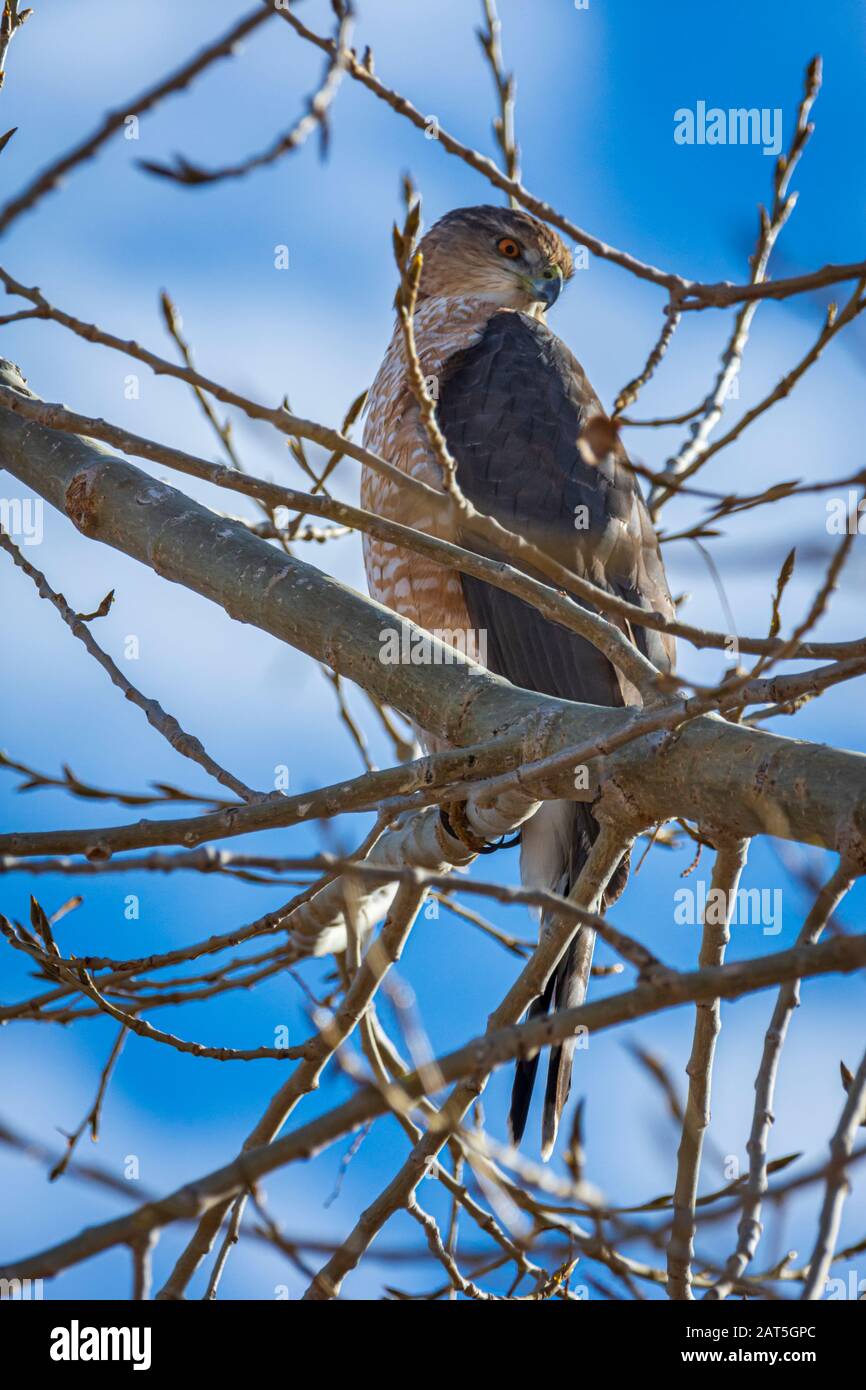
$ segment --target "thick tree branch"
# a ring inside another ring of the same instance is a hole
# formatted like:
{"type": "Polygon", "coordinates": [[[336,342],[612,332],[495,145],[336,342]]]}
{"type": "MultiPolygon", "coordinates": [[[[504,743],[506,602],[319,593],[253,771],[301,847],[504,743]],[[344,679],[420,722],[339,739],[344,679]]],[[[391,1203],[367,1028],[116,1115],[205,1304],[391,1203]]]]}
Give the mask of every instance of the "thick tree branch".
{"type": "MultiPolygon", "coordinates": [[[[94,444],[26,423],[10,412],[0,411],[0,457],[5,467],[68,516],[81,532],[141,560],[163,577],[185,585],[224,607],[231,616],[258,626],[323,662],[409,716],[421,727],[455,745],[484,742],[536,719],[538,758],[621,733],[636,716],[631,712],[570,704],[521,691],[467,661],[403,619],[293,557],[278,553],[242,526],[222,518],[94,444]],[[422,642],[427,663],[382,661],[383,642],[396,636],[401,653],[422,642]]],[[[741,839],[763,832],[839,850],[856,864],[866,864],[866,757],[790,740],[702,715],[678,731],[627,744],[596,764],[599,788],[609,784],[635,819],[648,825],[675,816],[700,821],[713,818],[719,805],[725,805],[729,833],[741,839]]],[[[558,771],[537,796],[575,796],[573,772],[558,771]]]]}
{"type": "MultiPolygon", "coordinates": [[[[24,392],[16,369],[0,366],[0,404],[24,418],[51,429],[109,443],[121,452],[145,459],[255,499],[270,508],[282,506],[334,520],[383,540],[415,551],[444,566],[457,569],[525,598],[547,617],[583,634],[616,661],[624,655],[614,635],[562,591],[567,587],[586,604],[624,622],[680,636],[699,649],[728,649],[732,634],[707,630],[643,610],[549,560],[550,584],[543,584],[507,562],[493,560],[441,538],[397,523],[333,497],[302,492],[172,448],[95,417],[86,416],[24,392]]],[[[791,659],[845,659],[866,656],[866,639],[849,642],[801,642],[790,655],[791,659]]],[[[320,443],[333,437],[351,445],[353,457],[369,466],[390,469],[391,465],[332,431],[290,415],[291,427],[320,443]]],[[[741,653],[779,655],[785,644],[781,638],[736,636],[741,653]]],[[[442,505],[443,497],[416,478],[397,473],[392,482],[418,490],[426,506],[442,505]]],[[[242,519],[237,521],[263,539],[280,535],[270,523],[252,525],[242,519]]],[[[815,490],[844,489],[864,479],[860,475],[815,486],[815,490]]],[[[509,554],[509,533],[498,527],[489,537],[497,540],[497,549],[509,554]]],[[[201,398],[199,382],[214,387],[191,368],[189,379],[178,370],[201,398]]],[[[513,556],[531,566],[537,560],[531,545],[513,556]]],[[[490,521],[495,529],[498,524],[476,513],[470,522],[473,530],[490,521]]],[[[641,666],[631,668],[641,681],[641,666]]],[[[280,427],[286,424],[280,411],[280,427]]]]}

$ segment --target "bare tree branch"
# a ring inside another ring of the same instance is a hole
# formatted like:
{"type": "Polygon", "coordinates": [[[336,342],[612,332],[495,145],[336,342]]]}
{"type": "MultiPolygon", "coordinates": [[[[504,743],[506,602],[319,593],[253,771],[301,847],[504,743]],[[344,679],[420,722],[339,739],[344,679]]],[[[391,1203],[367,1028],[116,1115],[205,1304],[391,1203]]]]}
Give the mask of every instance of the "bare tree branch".
{"type": "MultiPolygon", "coordinates": [[[[674,1299],[691,1299],[691,1263],[695,1230],[695,1210],[704,1137],[710,1121],[710,1100],[712,1072],[716,1041],[721,1028],[721,1013],[719,1000],[698,1002],[691,1055],[686,1069],[689,1079],[688,1095],[677,1162],[677,1177],[673,1201],[674,1215],[668,1252],[668,1295],[674,1299]]],[[[747,842],[721,842],[716,855],[711,885],[705,910],[699,968],[721,966],[730,937],[730,921],[735,908],[737,888],[747,857],[747,842]]]]}
{"type": "MultiPolygon", "coordinates": [[[[781,986],[765,1040],[760,1068],[755,1083],[756,1098],[751,1132],[747,1148],[750,1160],[748,1184],[743,1201],[736,1249],[726,1262],[723,1279],[705,1295],[713,1302],[728,1297],[732,1286],[742,1275],[753,1258],[763,1230],[760,1218],[762,1198],[767,1188],[767,1148],[770,1130],[774,1120],[773,1110],[776,1079],[789,1024],[800,997],[799,980],[793,977],[781,986]]],[[[818,941],[827,922],[853,884],[851,868],[842,861],[819,893],[798,935],[798,947],[811,945],[818,941]]]]}
{"type": "MultiPolygon", "coordinates": [[[[500,1028],[435,1061],[435,1071],[446,1085],[469,1076],[487,1075],[489,1070],[535,1048],[553,1045],[582,1027],[596,1032],[667,1008],[704,999],[730,998],[788,981],[841,971],[848,972],[866,967],[866,937],[838,938],[816,946],[800,946],[788,951],[688,974],[670,974],[617,995],[523,1025],[500,1028]]],[[[306,1157],[389,1109],[386,1100],[376,1088],[370,1088],[274,1143],[246,1152],[243,1156],[156,1202],[148,1203],[128,1215],[87,1229],[80,1235],[33,1256],[24,1257],[0,1267],[0,1278],[52,1277],[67,1267],[174,1221],[190,1219],[283,1165],[306,1157]]],[[[425,1094],[425,1084],[415,1072],[395,1088],[406,1104],[425,1094]]]]}
{"type": "Polygon", "coordinates": [[[858,1128],[863,1124],[866,1111],[866,1053],[851,1083],[846,1103],[830,1145],[831,1163],[828,1171],[826,1194],[820,1217],[817,1240],[809,1265],[809,1273],[802,1295],[803,1300],[815,1300],[821,1297],[834,1254],[844,1202],[849,1189],[847,1167],[853,1150],[858,1128]]]}

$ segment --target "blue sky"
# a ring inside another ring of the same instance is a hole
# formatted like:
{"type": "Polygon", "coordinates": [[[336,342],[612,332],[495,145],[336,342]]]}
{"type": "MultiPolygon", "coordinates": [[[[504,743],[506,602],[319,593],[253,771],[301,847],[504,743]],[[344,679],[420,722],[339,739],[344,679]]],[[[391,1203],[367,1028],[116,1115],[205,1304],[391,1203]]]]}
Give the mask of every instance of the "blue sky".
{"type": "MultiPolygon", "coordinates": [[[[172,293],[203,372],[266,401],[288,396],[297,412],[333,424],[372,377],[390,332],[394,280],[389,234],[405,169],[421,188],[426,225],[453,206],[497,199],[479,177],[351,82],[344,82],[333,112],[330,159],[322,164],[315,144],[248,179],[193,191],[142,174],[134,161],[181,154],[207,165],[244,158],[293,122],[321,75],[322,60],[276,19],[190,89],[142,120],[138,142],[117,139],[7,235],[2,263],[64,308],[169,354],[157,296],[172,293]],[[290,270],[274,270],[274,245],[289,246],[290,270]]],[[[866,12],[855,1],[706,5],[500,0],[506,61],[516,68],[525,183],[591,232],[654,263],[698,279],[745,279],[759,203],[770,198],[773,162],[757,147],[677,146],[673,113],[696,104],[782,108],[787,146],[808,60],[819,51],[826,66],[814,137],[793,183],[801,196],[773,260],[777,276],[861,257],[864,237],[862,58],[866,12]]],[[[199,735],[216,758],[254,786],[270,786],[275,765],[288,764],[294,791],[357,772],[357,754],[332,717],[332,693],[313,663],[109,550],[87,543],[60,515],[46,513],[44,542],[30,556],[80,610],[115,588],[118,601],[96,636],[119,660],[126,635],[139,637],[141,655],[132,677],[199,735]]],[[[3,156],[4,196],[160,73],[170,70],[242,12],[227,0],[122,7],[108,0],[44,0],[10,50],[0,127],[19,126],[3,156]]],[[[90,782],[138,789],[154,778],[206,787],[116,694],[24,577],[0,565],[3,733],[5,751],[53,772],[65,761],[90,782]]],[[[135,1153],[144,1187],[161,1193],[227,1159],[276,1087],[278,1066],[199,1061],[131,1038],[112,1082],[96,1157],[116,1172],[135,1153]]],[[[79,889],[86,901],[58,930],[66,950],[140,955],[231,927],[278,905],[289,892],[184,876],[31,880],[5,877],[1,910],[22,917],[31,888],[50,911],[79,889]],[[140,921],[123,918],[125,893],[141,895],[140,921]]],[[[837,477],[862,466],[864,327],[855,324],[783,404],[705,470],[707,488],[744,490],[788,477],[837,477]]],[[[492,87],[473,35],[479,6],[361,0],[356,41],[373,45],[378,73],[460,138],[491,154],[492,87]]],[[[2,345],[39,394],[212,458],[215,446],[186,389],[46,323],[5,326],[2,345]],[[128,373],[140,373],[139,399],[125,398],[128,373]]],[[[587,1097],[589,1174],[613,1201],[631,1202],[671,1189],[675,1133],[617,1034],[595,1039],[574,1088],[587,1097]]],[[[855,1065],[862,1045],[863,984],[858,980],[807,982],[782,1063],[772,1155],[803,1150],[805,1163],[819,1163],[842,1102],[838,1059],[855,1065]]],[[[17,1024],[0,1041],[2,1116],[45,1142],[77,1124],[91,1100],[115,1027],[101,1020],[65,1031],[17,1024]]],[[[820,497],[730,523],[711,549],[739,630],[765,631],[777,568],[794,542],[802,558],[783,607],[789,628],[808,604],[829,545],[820,497]]],[[[515,961],[446,915],[419,923],[401,965],[437,1050],[474,1035],[514,977],[515,961]]],[[[661,292],[594,260],[558,305],[552,322],[582,361],[606,405],[640,368],[660,326],[661,292]]],[[[327,1210],[345,1144],[269,1183],[271,1207],[287,1230],[341,1238],[403,1157],[405,1141],[384,1121],[368,1137],[327,1210]]],[[[49,1187],[39,1169],[0,1150],[2,1255],[24,1253],[124,1207],[67,1177],[49,1187]]],[[[744,1156],[754,1072],[772,1001],[766,994],[724,1007],[710,1132],[716,1153],[744,1156]]],[[[158,1025],[206,1040],[255,1047],[285,1021],[295,1041],[306,1033],[302,995],[281,979],[192,1009],[159,1011],[158,1025]]],[[[764,395],[816,337],[830,292],[760,309],[731,418],[764,395]]],[[[690,854],[653,850],[614,917],[678,967],[696,960],[696,930],[673,922],[673,899],[690,854]]],[[[728,315],[690,315],[635,414],[679,413],[703,399],[730,327],[728,315]]],[[[771,845],[753,845],[745,884],[784,890],[781,934],[735,928],[731,959],[790,945],[808,902],[771,845]]],[[[41,791],[20,797],[0,773],[2,824],[20,829],[113,822],[124,813],[41,791]]],[[[864,751],[859,688],[838,687],[798,716],[795,734],[864,751]]],[[[691,594],[685,615],[715,628],[727,625],[713,580],[691,546],[665,548],[672,590],[691,594]]],[[[222,1288],[230,1298],[273,1298],[275,1285],[301,1286],[282,1260],[248,1244],[234,1253],[222,1288]]],[[[65,1274],[48,1296],[125,1297],[128,1261],[117,1251],[65,1274]]],[[[693,1017],[683,1009],[626,1031],[659,1052],[682,1083],[693,1017]]],[[[299,484],[282,440],[240,418],[233,424],[249,469],[299,484]]],[[[864,562],[856,546],[846,583],[820,628],[822,638],[860,635],[864,562]]],[[[816,1193],[769,1224],[765,1257],[792,1245],[805,1257],[816,1193]]],[[[360,545],[355,536],[303,556],[363,590],[360,545]]],[[[384,1278],[417,1287],[417,1271],[369,1263],[346,1284],[347,1297],[376,1298],[384,1278]]],[[[656,468],[680,445],[680,431],[630,434],[632,453],[656,468]]],[[[490,1131],[502,1137],[509,1079],[499,1075],[484,1096],[490,1131]]],[[[866,1204],[858,1184],[843,1216],[843,1243],[862,1238],[866,1204]]],[[[308,853],[317,841],[303,828],[266,837],[269,850],[308,853]]],[[[686,674],[718,679],[721,658],[681,650],[686,674]]],[[[19,963],[0,955],[3,1000],[29,987],[19,963]]],[[[359,691],[350,696],[382,766],[390,758],[359,691]]],[[[349,1091],[333,1077],[303,1107],[310,1116],[349,1091]]],[[[189,483],[207,504],[250,516],[241,501],[189,483]]],[[[165,1273],[181,1236],[168,1231],[158,1245],[157,1274],[165,1273]]],[[[395,1220],[381,1244],[418,1243],[415,1228],[395,1220]]],[[[301,13],[320,32],[329,25],[328,5],[308,0],[301,13]]],[[[368,822],[358,817],[336,825],[341,844],[359,841],[368,822]]],[[[528,936],[526,917],[491,907],[489,916],[528,936]]],[[[507,879],[517,875],[513,852],[484,865],[507,879]]],[[[667,516],[675,530],[699,513],[684,501],[667,516]]],[[[820,874],[830,870],[829,857],[808,850],[799,857],[820,874]]],[[[338,490],[356,497],[354,466],[344,465],[338,490]]],[[[724,1256],[727,1241],[714,1232],[704,1249],[724,1256]]],[[[438,1193],[424,1188],[423,1203],[441,1211],[438,1193]]],[[[859,893],[842,913],[855,926],[859,893]]],[[[719,1185],[711,1157],[705,1183],[719,1185]]]]}

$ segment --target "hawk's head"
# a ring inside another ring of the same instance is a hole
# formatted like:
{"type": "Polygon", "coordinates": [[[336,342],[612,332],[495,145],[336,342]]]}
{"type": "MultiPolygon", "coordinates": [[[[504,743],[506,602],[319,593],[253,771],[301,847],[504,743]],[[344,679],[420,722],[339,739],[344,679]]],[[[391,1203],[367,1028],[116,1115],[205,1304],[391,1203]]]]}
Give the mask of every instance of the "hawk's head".
{"type": "Polygon", "coordinates": [[[525,212],[504,207],[486,205],[452,210],[437,222],[420,242],[423,264],[418,300],[441,296],[450,297],[473,296],[505,307],[527,311],[538,305],[549,307],[557,298],[566,280],[574,273],[571,253],[557,233],[550,227],[525,212]]]}

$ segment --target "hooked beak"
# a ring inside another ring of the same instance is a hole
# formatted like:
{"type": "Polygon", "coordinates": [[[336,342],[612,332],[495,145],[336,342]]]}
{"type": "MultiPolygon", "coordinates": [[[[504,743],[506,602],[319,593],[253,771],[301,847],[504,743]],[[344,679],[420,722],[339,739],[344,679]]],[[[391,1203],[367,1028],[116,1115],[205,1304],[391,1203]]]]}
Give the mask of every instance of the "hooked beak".
{"type": "Polygon", "coordinates": [[[546,308],[550,308],[558,298],[563,286],[563,280],[561,274],[557,271],[548,271],[545,275],[533,278],[528,283],[536,299],[544,303],[546,308]]]}

